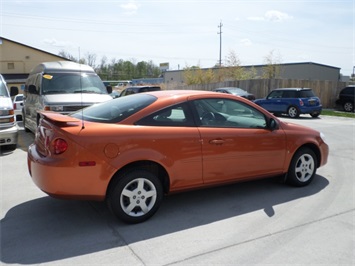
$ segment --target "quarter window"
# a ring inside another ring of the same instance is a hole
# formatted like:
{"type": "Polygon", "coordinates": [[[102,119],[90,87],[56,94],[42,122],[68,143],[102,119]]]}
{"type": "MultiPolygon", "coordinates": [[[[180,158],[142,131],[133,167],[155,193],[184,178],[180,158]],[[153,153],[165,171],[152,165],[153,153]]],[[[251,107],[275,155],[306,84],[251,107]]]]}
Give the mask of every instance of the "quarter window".
{"type": "Polygon", "coordinates": [[[186,127],[195,126],[189,107],[186,103],[182,104],[174,105],[154,113],[142,119],[136,123],[137,125],[156,126],[163,126],[186,127]]]}

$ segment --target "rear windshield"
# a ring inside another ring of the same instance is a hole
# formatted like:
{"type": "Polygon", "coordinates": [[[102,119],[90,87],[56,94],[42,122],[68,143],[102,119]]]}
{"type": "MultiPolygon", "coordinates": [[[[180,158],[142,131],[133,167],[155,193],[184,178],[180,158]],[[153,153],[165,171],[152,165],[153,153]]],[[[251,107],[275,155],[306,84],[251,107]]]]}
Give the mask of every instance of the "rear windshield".
{"type": "Polygon", "coordinates": [[[115,123],[119,122],[136,113],[156,101],[157,98],[154,96],[146,94],[136,94],[125,97],[121,97],[97,104],[91,106],[71,114],[70,116],[87,121],[95,122],[110,123],[115,123]]]}
{"type": "Polygon", "coordinates": [[[47,73],[43,75],[42,90],[42,94],[54,94],[83,93],[88,93],[107,94],[107,91],[101,79],[96,74],[86,73],[47,73]]]}
{"type": "Polygon", "coordinates": [[[17,95],[16,97],[15,95],[15,100],[18,101],[23,101],[23,95],[17,95]]]}

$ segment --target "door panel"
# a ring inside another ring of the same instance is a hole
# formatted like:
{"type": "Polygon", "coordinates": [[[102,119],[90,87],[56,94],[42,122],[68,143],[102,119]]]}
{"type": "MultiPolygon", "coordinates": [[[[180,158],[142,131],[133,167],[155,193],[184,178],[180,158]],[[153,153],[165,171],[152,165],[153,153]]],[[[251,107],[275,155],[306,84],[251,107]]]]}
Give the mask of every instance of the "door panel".
{"type": "Polygon", "coordinates": [[[200,128],[200,132],[203,141],[202,150],[204,178],[204,183],[212,183],[224,180],[243,179],[247,177],[253,177],[277,174],[281,173],[284,163],[286,142],[284,132],[280,130],[271,131],[263,129],[223,128],[224,129],[212,128],[200,128]]]}

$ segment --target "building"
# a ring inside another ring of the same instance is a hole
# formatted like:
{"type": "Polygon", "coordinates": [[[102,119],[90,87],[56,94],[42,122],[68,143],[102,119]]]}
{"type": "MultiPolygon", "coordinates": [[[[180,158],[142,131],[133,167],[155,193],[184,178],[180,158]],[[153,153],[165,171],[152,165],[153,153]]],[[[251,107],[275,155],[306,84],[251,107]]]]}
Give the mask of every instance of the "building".
{"type": "Polygon", "coordinates": [[[61,57],[57,55],[53,54],[10,40],[0,36],[0,72],[4,77],[6,81],[9,88],[15,86],[22,90],[29,73],[33,67],[43,62],[56,61],[70,61],[69,59],[61,57]]]}
{"type": "MultiPolygon", "coordinates": [[[[292,63],[280,64],[280,74],[279,78],[284,79],[314,80],[340,81],[340,68],[311,62],[304,62],[302,63],[292,63]]],[[[163,73],[165,83],[172,83],[179,84],[184,83],[184,70],[171,70],[163,73]]],[[[263,70],[267,65],[256,65],[254,66],[241,66],[247,70],[254,69],[256,73],[256,76],[261,77],[263,70]]],[[[217,71],[221,68],[213,68],[213,71],[217,71]]],[[[203,68],[202,71],[206,71],[210,68],[203,68]]]]}

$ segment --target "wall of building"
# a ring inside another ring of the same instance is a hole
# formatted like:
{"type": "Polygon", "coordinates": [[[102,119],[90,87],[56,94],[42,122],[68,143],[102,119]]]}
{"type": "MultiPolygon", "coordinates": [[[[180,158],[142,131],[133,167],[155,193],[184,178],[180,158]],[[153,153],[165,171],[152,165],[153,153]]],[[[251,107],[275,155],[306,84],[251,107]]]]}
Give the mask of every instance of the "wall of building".
{"type": "Polygon", "coordinates": [[[0,37],[0,72],[4,77],[7,83],[8,87],[16,87],[19,89],[19,93],[22,93],[25,82],[30,71],[37,65],[43,62],[56,61],[70,61],[70,60],[32,47],[24,45],[8,39],[0,37]]]}
{"type": "Polygon", "coordinates": [[[65,60],[61,57],[39,50],[26,46],[22,45],[18,43],[2,39],[0,46],[0,73],[5,74],[28,74],[33,67],[43,62],[52,61],[65,60]]]}
{"type": "MultiPolygon", "coordinates": [[[[313,80],[323,80],[338,81],[340,76],[340,68],[329,66],[324,65],[311,62],[304,63],[300,63],[280,64],[280,78],[285,79],[290,79],[313,80]]],[[[164,83],[184,84],[184,70],[173,70],[164,72],[164,83]]],[[[255,66],[242,66],[247,70],[253,68],[256,72],[256,76],[262,77],[263,69],[266,65],[257,65],[255,66]]],[[[212,70],[218,71],[220,68],[215,68],[212,70]]],[[[205,71],[210,70],[207,68],[201,70],[205,71]]]]}

